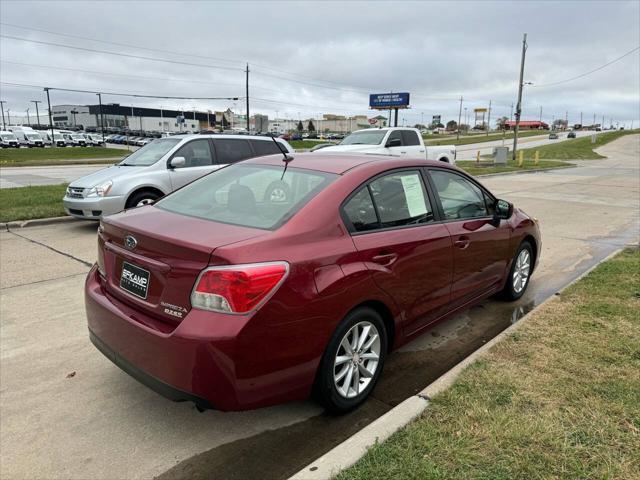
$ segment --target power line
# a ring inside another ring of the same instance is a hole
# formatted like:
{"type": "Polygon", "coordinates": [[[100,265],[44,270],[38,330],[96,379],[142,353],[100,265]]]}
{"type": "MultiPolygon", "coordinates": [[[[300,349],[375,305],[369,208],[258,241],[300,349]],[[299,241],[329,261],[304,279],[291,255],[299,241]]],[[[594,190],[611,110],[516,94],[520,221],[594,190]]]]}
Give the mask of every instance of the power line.
{"type": "MultiPolygon", "coordinates": [[[[195,80],[179,78],[165,77],[157,77],[145,76],[99,71],[87,70],[67,67],[26,63],[22,62],[17,62],[6,60],[0,60],[1,63],[30,67],[43,68],[68,71],[86,73],[91,74],[143,79],[146,80],[156,80],[181,82],[217,86],[229,86],[239,88],[244,88],[244,85],[238,84],[211,82],[207,82],[195,80]]],[[[276,93],[280,93],[280,90],[270,89],[264,87],[252,86],[252,88],[268,91],[276,93]]]]}
{"type": "Polygon", "coordinates": [[[7,26],[24,30],[34,31],[59,36],[95,42],[131,48],[159,53],[166,53],[175,55],[186,56],[208,60],[220,61],[230,63],[237,64],[239,69],[242,63],[235,60],[231,60],[223,58],[198,55],[186,52],[181,52],[151,48],[142,46],[103,40],[66,33],[62,33],[33,27],[27,27],[20,25],[4,22],[0,22],[0,25],[7,26]]]}
{"type": "Polygon", "coordinates": [[[555,82],[536,85],[532,85],[535,87],[543,87],[552,86],[565,83],[581,78],[585,77],[591,74],[603,69],[612,64],[622,59],[638,50],[640,50],[640,46],[631,50],[619,57],[601,66],[589,71],[579,75],[563,80],[555,82]]]}
{"type": "Polygon", "coordinates": [[[10,39],[33,43],[60,47],[96,53],[102,53],[116,56],[168,63],[192,66],[204,68],[210,68],[235,71],[244,71],[243,69],[223,66],[204,64],[199,64],[174,60],[151,57],[108,51],[75,46],[31,39],[1,34],[0,37],[10,39]]]}
{"type": "Polygon", "coordinates": [[[55,87],[50,87],[39,85],[26,84],[0,81],[0,84],[12,86],[36,88],[40,88],[50,90],[84,93],[98,94],[116,96],[122,96],[140,98],[172,99],[181,100],[237,100],[241,97],[196,97],[174,96],[155,95],[137,94],[130,93],[110,92],[90,90],[74,89],[55,87]]]}

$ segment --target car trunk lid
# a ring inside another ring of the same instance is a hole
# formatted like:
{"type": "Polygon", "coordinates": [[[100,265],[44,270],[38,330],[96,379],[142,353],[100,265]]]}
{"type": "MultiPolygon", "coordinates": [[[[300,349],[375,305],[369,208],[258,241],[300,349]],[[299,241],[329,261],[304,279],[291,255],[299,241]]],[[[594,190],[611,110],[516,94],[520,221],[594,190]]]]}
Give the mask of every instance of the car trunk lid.
{"type": "Polygon", "coordinates": [[[263,230],[219,223],[172,213],[149,205],[104,218],[99,232],[99,262],[106,278],[105,287],[109,294],[155,318],[166,322],[178,324],[191,308],[190,295],[194,284],[201,271],[210,264],[211,255],[216,248],[269,233],[263,230]]]}

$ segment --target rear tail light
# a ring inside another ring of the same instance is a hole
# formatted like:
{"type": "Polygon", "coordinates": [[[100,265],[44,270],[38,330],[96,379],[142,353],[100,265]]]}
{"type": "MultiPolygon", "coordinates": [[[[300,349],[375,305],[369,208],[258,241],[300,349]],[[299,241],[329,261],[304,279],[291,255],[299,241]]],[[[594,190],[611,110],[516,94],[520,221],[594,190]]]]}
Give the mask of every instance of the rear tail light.
{"type": "Polygon", "coordinates": [[[191,303],[193,308],[219,312],[241,314],[256,310],[266,302],[270,296],[274,294],[285,279],[288,273],[288,262],[269,262],[252,264],[212,267],[203,270],[198,279],[191,295],[191,303]]]}

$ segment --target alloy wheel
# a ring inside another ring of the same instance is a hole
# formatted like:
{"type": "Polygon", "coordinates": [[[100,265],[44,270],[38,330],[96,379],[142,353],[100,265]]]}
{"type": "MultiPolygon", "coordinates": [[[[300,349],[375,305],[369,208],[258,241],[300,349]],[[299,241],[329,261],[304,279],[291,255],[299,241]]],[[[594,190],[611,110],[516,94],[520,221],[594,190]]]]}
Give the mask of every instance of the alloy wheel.
{"type": "Polygon", "coordinates": [[[333,373],[335,386],[339,394],[345,398],[353,398],[359,395],[368,387],[378,368],[381,350],[381,344],[379,332],[373,323],[366,321],[362,321],[353,326],[342,339],[335,356],[333,373]]]}
{"type": "Polygon", "coordinates": [[[517,294],[523,291],[529,279],[531,255],[527,249],[520,250],[520,252],[516,260],[516,264],[513,273],[513,289],[517,294]]]}

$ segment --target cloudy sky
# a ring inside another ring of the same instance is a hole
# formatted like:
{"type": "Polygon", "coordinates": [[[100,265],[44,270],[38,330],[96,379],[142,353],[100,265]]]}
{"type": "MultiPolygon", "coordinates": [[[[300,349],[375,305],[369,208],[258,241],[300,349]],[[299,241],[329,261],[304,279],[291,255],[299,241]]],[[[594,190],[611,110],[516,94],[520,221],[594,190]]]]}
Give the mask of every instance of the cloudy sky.
{"type": "MultiPolygon", "coordinates": [[[[35,107],[29,100],[46,100],[40,86],[107,92],[189,97],[244,97],[244,66],[249,62],[251,111],[294,118],[318,117],[321,113],[368,114],[368,93],[410,91],[412,108],[402,113],[407,125],[426,120],[436,113],[457,121],[460,95],[470,117],[474,108],[487,106],[492,100],[492,118],[509,114],[516,95],[523,33],[529,34],[524,81],[534,83],[524,88],[523,119],[538,119],[541,107],[544,120],[568,116],[570,123],[578,123],[583,111],[584,123],[601,122],[639,123],[640,115],[640,53],[639,49],[595,73],[567,81],[604,65],[640,46],[640,2],[605,1],[393,2],[284,2],[56,1],[0,0],[1,98],[14,115],[35,107]],[[25,84],[37,87],[21,87],[7,84],[25,84]]],[[[104,102],[193,110],[233,108],[244,114],[244,100],[196,100],[145,99],[103,95],[104,102]]],[[[95,94],[53,91],[52,104],[96,104],[95,94]]]]}

